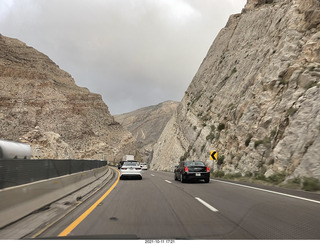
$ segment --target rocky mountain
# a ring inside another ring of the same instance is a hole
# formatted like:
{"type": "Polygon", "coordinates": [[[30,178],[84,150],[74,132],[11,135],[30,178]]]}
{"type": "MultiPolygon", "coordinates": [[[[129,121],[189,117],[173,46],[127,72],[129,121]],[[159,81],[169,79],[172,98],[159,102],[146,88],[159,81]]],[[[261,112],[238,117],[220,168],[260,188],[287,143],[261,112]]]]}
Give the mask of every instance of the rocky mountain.
{"type": "Polygon", "coordinates": [[[113,160],[121,157],[122,150],[130,148],[134,142],[132,135],[121,126],[110,114],[100,95],[92,93],[86,88],[78,87],[72,77],[66,72],[62,70],[51,60],[45,55],[17,40],[0,35],[0,138],[10,140],[27,142],[32,145],[33,156],[37,158],[71,158],[104,159],[113,160]]]}
{"type": "Polygon", "coordinates": [[[152,150],[153,145],[156,143],[160,136],[167,123],[172,116],[176,109],[179,103],[172,101],[167,101],[156,105],[143,108],[127,113],[119,115],[115,115],[115,120],[119,123],[132,134],[136,141],[136,148],[140,156],[142,161],[147,162],[152,150]]]}
{"type": "Polygon", "coordinates": [[[231,174],[261,174],[267,177],[277,174],[284,174],[286,179],[303,176],[320,178],[320,25],[320,0],[249,0],[240,14],[232,15],[223,29],[218,34],[186,92],[175,114],[168,123],[154,148],[151,165],[152,169],[171,170],[182,159],[198,159],[204,161],[215,169],[231,174]],[[211,161],[209,155],[211,150],[218,151],[218,161],[211,161]]]}

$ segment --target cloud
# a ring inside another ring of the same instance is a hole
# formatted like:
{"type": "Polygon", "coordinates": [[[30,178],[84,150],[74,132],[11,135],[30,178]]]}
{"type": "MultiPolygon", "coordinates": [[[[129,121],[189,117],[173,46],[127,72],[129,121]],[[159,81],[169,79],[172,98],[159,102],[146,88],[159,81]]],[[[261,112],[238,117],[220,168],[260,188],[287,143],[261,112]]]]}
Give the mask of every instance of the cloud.
{"type": "Polygon", "coordinates": [[[2,12],[6,12],[0,24],[0,33],[8,36],[17,38],[47,55],[63,69],[72,75],[78,85],[87,87],[92,91],[102,95],[112,114],[117,114],[130,111],[145,106],[153,105],[166,100],[181,100],[186,90],[219,30],[224,27],[230,14],[240,12],[246,1],[242,0],[228,0],[223,2],[216,0],[129,0],[124,1],[114,0],[8,0],[10,4],[0,5],[2,12]]]}
{"type": "Polygon", "coordinates": [[[3,1],[1,2],[0,3],[0,20],[1,20],[5,19],[10,11],[11,8],[13,4],[13,1],[3,1]]]}

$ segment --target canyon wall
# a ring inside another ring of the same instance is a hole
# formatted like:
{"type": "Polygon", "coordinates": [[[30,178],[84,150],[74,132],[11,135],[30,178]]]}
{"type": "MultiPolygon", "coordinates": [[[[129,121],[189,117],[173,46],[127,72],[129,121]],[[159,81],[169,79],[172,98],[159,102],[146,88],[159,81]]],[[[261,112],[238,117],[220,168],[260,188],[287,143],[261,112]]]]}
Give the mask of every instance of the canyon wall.
{"type": "Polygon", "coordinates": [[[70,74],[62,70],[48,57],[18,40],[0,35],[0,138],[8,140],[21,141],[31,145],[33,158],[52,158],[61,159],[68,158],[103,159],[114,160],[121,157],[129,148],[133,148],[134,140],[131,134],[126,130],[111,116],[108,108],[103,101],[101,95],[92,93],[86,88],[78,87],[70,74]]]}
{"type": "Polygon", "coordinates": [[[226,26],[219,32],[186,92],[175,114],[168,123],[153,150],[151,168],[158,170],[173,170],[180,160],[203,160],[215,170],[222,170],[227,173],[256,174],[263,174],[267,177],[279,173],[285,174],[287,178],[306,176],[320,178],[320,26],[320,2],[316,0],[249,0],[241,13],[230,16],[226,26]],[[209,156],[212,149],[218,151],[218,160],[212,161],[209,156]]]}

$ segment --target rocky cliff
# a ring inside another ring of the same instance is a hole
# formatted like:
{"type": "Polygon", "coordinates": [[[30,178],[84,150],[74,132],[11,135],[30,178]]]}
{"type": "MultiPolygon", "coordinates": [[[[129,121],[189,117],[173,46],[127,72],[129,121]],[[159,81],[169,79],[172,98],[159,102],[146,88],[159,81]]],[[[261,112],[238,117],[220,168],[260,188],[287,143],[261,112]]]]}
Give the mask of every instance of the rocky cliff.
{"type": "Polygon", "coordinates": [[[320,2],[316,0],[248,0],[241,14],[232,15],[225,26],[217,36],[186,92],[176,113],[170,120],[155,146],[151,166],[155,169],[164,169],[171,170],[182,159],[199,159],[204,161],[216,170],[220,169],[226,173],[257,174],[268,176],[280,173],[289,178],[306,176],[320,178],[320,33],[320,2]],[[217,150],[219,160],[212,162],[209,157],[210,150],[217,150]]]}
{"type": "Polygon", "coordinates": [[[127,113],[119,115],[115,115],[115,120],[119,123],[132,134],[136,141],[136,148],[140,155],[142,161],[146,162],[151,154],[153,146],[159,138],[168,121],[172,116],[176,109],[179,103],[172,101],[167,101],[156,105],[143,108],[127,113]]]}
{"type": "Polygon", "coordinates": [[[0,35],[0,138],[16,141],[20,140],[32,145],[33,157],[44,158],[73,158],[104,159],[113,160],[119,154],[120,159],[122,149],[131,147],[134,140],[131,134],[122,127],[110,114],[100,95],[92,93],[86,88],[76,86],[73,78],[59,67],[45,55],[17,40],[0,35]]]}

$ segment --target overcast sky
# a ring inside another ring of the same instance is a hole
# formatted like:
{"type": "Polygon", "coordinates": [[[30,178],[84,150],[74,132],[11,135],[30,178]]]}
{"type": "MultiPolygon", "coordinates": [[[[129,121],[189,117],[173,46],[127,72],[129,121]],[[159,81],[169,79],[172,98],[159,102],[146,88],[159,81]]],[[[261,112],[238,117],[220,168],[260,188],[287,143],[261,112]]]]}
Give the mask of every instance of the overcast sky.
{"type": "Polygon", "coordinates": [[[71,74],[78,86],[87,87],[92,92],[101,94],[112,115],[128,112],[146,106],[154,105],[167,100],[180,101],[218,32],[224,27],[230,15],[240,13],[247,0],[0,0],[0,34],[10,37],[17,38],[22,41],[47,55],[61,68],[71,74]]]}

